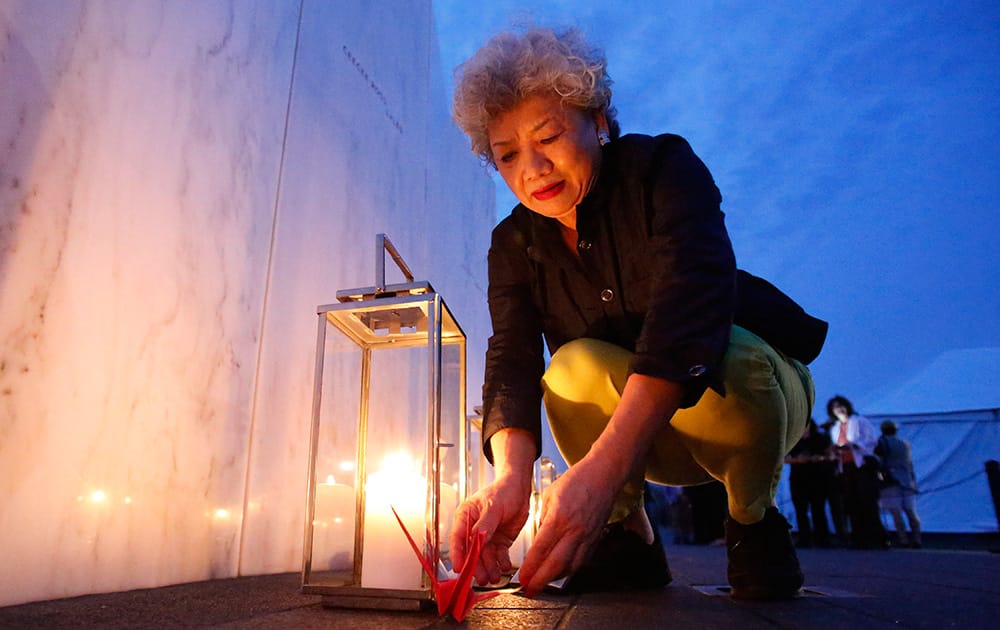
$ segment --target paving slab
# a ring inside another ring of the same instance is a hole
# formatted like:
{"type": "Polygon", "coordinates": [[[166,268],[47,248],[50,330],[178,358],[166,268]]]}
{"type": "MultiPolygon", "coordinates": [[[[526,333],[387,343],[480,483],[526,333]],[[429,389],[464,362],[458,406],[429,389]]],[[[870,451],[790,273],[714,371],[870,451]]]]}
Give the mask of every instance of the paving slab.
{"type": "Polygon", "coordinates": [[[748,602],[729,599],[725,578],[725,551],[722,546],[666,546],[674,581],[668,588],[631,593],[574,595],[547,593],[534,600],[508,593],[479,604],[461,624],[430,611],[411,613],[324,608],[319,596],[301,594],[298,574],[244,577],[47,601],[0,608],[0,628],[342,628],[403,630],[429,628],[601,630],[642,630],[648,628],[846,628],[1000,628],[1000,554],[987,551],[923,550],[862,551],[807,549],[799,553],[807,581],[802,596],[785,602],[748,602]]]}

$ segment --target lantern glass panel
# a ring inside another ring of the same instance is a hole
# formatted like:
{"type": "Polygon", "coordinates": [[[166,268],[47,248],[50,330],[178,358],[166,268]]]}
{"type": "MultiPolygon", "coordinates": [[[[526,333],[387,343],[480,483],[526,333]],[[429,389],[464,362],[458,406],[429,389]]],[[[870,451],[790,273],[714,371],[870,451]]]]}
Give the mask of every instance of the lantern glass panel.
{"type": "Polygon", "coordinates": [[[322,412],[316,437],[316,456],[312,482],[315,489],[315,497],[311,554],[312,581],[334,585],[346,585],[354,583],[355,536],[358,478],[358,398],[356,392],[360,392],[362,355],[357,345],[344,335],[326,334],[323,352],[324,372],[321,387],[322,412]],[[355,396],[337,396],[345,392],[355,392],[355,396]]]}
{"type": "Polygon", "coordinates": [[[465,411],[465,343],[446,344],[442,348],[442,377],[440,443],[450,445],[439,449],[440,462],[439,466],[440,482],[439,525],[440,556],[446,567],[451,568],[449,539],[456,511],[460,502],[460,495],[464,483],[463,472],[464,459],[461,449],[465,443],[466,436],[462,436],[465,411]]]}
{"type": "Polygon", "coordinates": [[[381,347],[371,353],[369,408],[365,446],[365,501],[363,533],[362,587],[418,590],[422,587],[422,569],[392,510],[396,511],[416,540],[422,541],[428,517],[428,480],[431,475],[427,454],[428,433],[426,416],[428,387],[426,379],[427,347],[406,346],[386,351],[381,347]]]}

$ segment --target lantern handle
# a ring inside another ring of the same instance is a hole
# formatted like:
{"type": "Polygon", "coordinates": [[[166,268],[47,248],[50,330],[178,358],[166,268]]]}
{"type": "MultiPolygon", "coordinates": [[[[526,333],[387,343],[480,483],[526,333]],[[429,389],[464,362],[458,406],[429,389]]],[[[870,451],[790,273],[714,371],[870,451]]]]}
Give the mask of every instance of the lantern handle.
{"type": "Polygon", "coordinates": [[[388,252],[408,282],[413,282],[414,278],[408,267],[386,234],[382,233],[376,235],[376,279],[375,294],[378,295],[384,293],[386,285],[385,278],[385,253],[388,252]]]}

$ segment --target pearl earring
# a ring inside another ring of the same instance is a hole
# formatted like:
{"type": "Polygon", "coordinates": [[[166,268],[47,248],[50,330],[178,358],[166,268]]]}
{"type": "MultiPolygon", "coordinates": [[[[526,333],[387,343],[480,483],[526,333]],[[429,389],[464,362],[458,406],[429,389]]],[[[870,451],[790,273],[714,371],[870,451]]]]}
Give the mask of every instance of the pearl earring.
{"type": "Polygon", "coordinates": [[[602,146],[607,145],[611,140],[609,135],[607,131],[601,130],[598,135],[599,143],[602,146]]]}

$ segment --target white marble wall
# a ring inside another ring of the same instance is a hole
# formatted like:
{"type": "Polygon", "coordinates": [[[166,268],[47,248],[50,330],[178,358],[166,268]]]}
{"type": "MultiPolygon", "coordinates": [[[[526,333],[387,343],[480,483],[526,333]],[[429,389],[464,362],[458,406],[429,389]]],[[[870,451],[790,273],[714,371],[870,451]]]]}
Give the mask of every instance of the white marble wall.
{"type": "Polygon", "coordinates": [[[493,214],[493,187],[448,119],[429,6],[407,2],[245,0],[159,1],[1,0],[0,5],[0,533],[0,605],[220,577],[299,570],[315,331],[315,305],[332,301],[337,288],[372,284],[375,232],[388,232],[416,274],[438,287],[471,338],[469,398],[477,403],[488,322],[485,311],[485,250],[493,214]]]}

